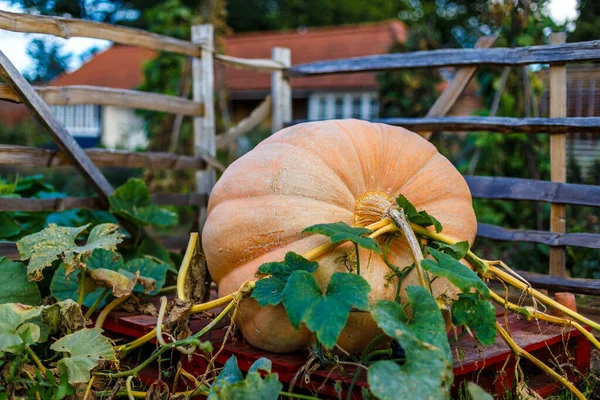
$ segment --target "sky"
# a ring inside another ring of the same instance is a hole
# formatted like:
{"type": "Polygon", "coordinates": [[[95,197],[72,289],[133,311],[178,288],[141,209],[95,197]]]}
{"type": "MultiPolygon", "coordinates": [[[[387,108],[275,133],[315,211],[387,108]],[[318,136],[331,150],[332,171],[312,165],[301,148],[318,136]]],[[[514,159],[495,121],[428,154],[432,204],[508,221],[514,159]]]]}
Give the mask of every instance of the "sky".
{"type": "MultiPolygon", "coordinates": [[[[28,34],[6,31],[0,29],[0,48],[22,73],[31,66],[31,61],[27,55],[26,50],[27,44],[31,38],[39,35],[28,34]]],[[[83,38],[71,38],[66,41],[65,51],[72,53],[74,55],[69,69],[74,70],[78,68],[82,62],[79,56],[91,48],[95,47],[101,49],[105,49],[110,46],[111,42],[102,40],[83,38]]],[[[566,21],[572,21],[577,18],[576,6],[577,0],[550,0],[549,9],[550,16],[558,23],[560,24],[566,21]]],[[[21,12],[18,8],[9,5],[6,0],[0,0],[0,10],[4,11],[21,12]]]]}

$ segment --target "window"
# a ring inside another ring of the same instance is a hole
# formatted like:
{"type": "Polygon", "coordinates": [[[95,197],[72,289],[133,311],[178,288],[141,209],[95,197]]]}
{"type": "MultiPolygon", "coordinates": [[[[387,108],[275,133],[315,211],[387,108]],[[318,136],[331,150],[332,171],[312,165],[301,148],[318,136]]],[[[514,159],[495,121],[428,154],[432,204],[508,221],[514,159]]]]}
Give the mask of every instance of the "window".
{"type": "Polygon", "coordinates": [[[372,119],[378,117],[379,103],[375,93],[319,93],[313,93],[309,98],[308,120],[338,119],[345,118],[372,119]]]}
{"type": "Polygon", "coordinates": [[[95,105],[74,105],[70,106],[52,106],[51,108],[55,117],[62,123],[70,134],[75,137],[80,137],[97,138],[101,136],[101,106],[95,105]]]}

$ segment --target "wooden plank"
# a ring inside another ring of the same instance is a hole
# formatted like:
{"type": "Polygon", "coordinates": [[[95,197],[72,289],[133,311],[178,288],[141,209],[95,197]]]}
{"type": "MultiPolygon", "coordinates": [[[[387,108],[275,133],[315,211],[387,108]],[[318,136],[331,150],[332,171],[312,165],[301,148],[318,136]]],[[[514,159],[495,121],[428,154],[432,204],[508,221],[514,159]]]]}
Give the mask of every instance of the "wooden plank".
{"type": "MultiPolygon", "coordinates": [[[[567,88],[566,65],[552,65],[550,68],[550,117],[555,118],[562,118],[567,116],[567,88]]],[[[566,133],[555,133],[550,135],[550,146],[551,180],[554,182],[566,182],[566,133]]],[[[549,271],[550,275],[564,277],[566,274],[566,253],[564,248],[550,247],[550,260],[549,271]]],[[[564,204],[551,204],[550,232],[562,233],[566,232],[566,208],[564,204]]],[[[551,34],[550,41],[551,44],[563,44],[566,40],[566,32],[560,32],[551,34]]]]}
{"type": "Polygon", "coordinates": [[[84,37],[108,40],[116,43],[149,48],[155,50],[172,52],[192,56],[200,56],[201,51],[200,44],[148,32],[144,30],[86,20],[19,13],[12,13],[0,10],[0,29],[4,29],[17,32],[36,33],[42,33],[49,34],[67,39],[73,37],[84,37]]]}
{"type": "MultiPolygon", "coordinates": [[[[214,77],[213,54],[212,52],[203,48],[201,55],[201,59],[193,58],[192,65],[193,98],[195,102],[200,102],[204,105],[205,115],[201,118],[194,118],[193,124],[194,132],[194,154],[197,158],[202,155],[207,155],[213,157],[216,155],[215,133],[216,129],[215,122],[214,97],[214,77]]],[[[200,171],[196,173],[196,189],[198,193],[208,195],[212,189],[216,181],[216,174],[213,168],[205,171],[200,171]]],[[[212,49],[214,45],[214,31],[212,25],[194,25],[192,28],[192,41],[196,43],[205,43],[212,49]]],[[[206,217],[206,207],[201,207],[199,215],[199,230],[201,230],[206,217]]]]}
{"type": "Polygon", "coordinates": [[[268,59],[248,59],[231,56],[220,54],[215,54],[214,56],[215,60],[234,68],[262,72],[271,72],[284,70],[288,67],[274,60],[268,59]]]}
{"type": "Polygon", "coordinates": [[[600,207],[600,186],[562,183],[528,179],[500,177],[468,176],[464,176],[474,198],[542,201],[552,203],[561,203],[586,206],[600,207]]]}
{"type": "MultiPolygon", "coordinates": [[[[100,203],[98,198],[86,197],[66,197],[62,198],[47,198],[43,199],[29,198],[0,198],[0,212],[11,211],[36,212],[56,212],[71,209],[94,209],[92,210],[107,209],[100,203]]],[[[188,206],[199,206],[207,203],[207,195],[195,193],[182,194],[180,193],[160,193],[151,195],[153,202],[159,205],[188,206]]]]}
{"type": "MultiPolygon", "coordinates": [[[[66,106],[80,104],[109,105],[127,108],[140,109],[171,113],[175,113],[192,116],[203,116],[203,105],[184,98],[173,96],[138,91],[83,85],[73,85],[74,86],[51,87],[34,87],[35,90],[46,103],[50,105],[66,106]]],[[[20,104],[20,99],[8,85],[0,84],[0,99],[8,100],[20,104]]]]}
{"type": "MultiPolygon", "coordinates": [[[[123,150],[113,150],[92,148],[84,150],[92,162],[99,167],[117,167],[136,168],[181,170],[182,169],[206,169],[207,161],[203,158],[178,155],[170,153],[146,152],[131,152],[123,150]]],[[[59,150],[53,150],[30,147],[0,144],[0,164],[11,165],[43,167],[60,167],[72,165],[69,159],[59,150]]]]}
{"type": "Polygon", "coordinates": [[[243,119],[235,126],[231,128],[224,134],[216,136],[216,149],[223,149],[227,147],[229,143],[248,132],[256,127],[269,116],[271,108],[271,96],[267,96],[250,114],[249,116],[243,119]]]}
{"type": "Polygon", "coordinates": [[[102,204],[108,207],[108,198],[113,191],[113,188],[100,171],[91,161],[75,140],[62,125],[53,115],[49,107],[39,96],[32,87],[16,69],[7,57],[0,50],[0,75],[21,98],[29,110],[36,118],[50,133],[57,145],[89,182],[97,193],[102,204]]]}
{"type": "Polygon", "coordinates": [[[600,234],[584,233],[569,233],[561,234],[543,231],[529,230],[518,230],[508,229],[484,223],[478,223],[478,227],[477,236],[501,241],[522,242],[538,243],[550,246],[569,246],[600,249],[600,234]]]}
{"type": "MultiPolygon", "coordinates": [[[[401,126],[414,131],[422,131],[426,130],[452,132],[469,131],[488,131],[502,133],[526,133],[530,134],[547,133],[583,132],[596,134],[600,133],[600,117],[566,118],[524,118],[458,116],[456,117],[416,118],[385,118],[370,120],[372,122],[401,126]]],[[[310,121],[306,120],[294,120],[287,126],[310,121]]]]}
{"type": "Polygon", "coordinates": [[[584,279],[560,277],[530,273],[525,271],[517,271],[519,275],[526,279],[533,287],[545,289],[556,292],[566,292],[591,295],[600,296],[600,280],[596,279],[584,279]]]}
{"type": "MultiPolygon", "coordinates": [[[[280,71],[272,73],[271,78],[272,115],[272,132],[276,132],[282,129],[292,118],[292,108],[291,87],[289,78],[280,71]]],[[[272,56],[273,60],[287,67],[291,66],[291,51],[287,48],[276,47],[272,49],[272,56]]]]}
{"type": "Polygon", "coordinates": [[[546,64],[561,64],[573,62],[588,62],[600,60],[600,40],[556,45],[546,45],[512,48],[474,49],[447,49],[376,55],[333,60],[328,60],[296,65],[290,68],[288,72],[291,77],[321,75],[338,73],[369,72],[398,69],[425,68],[431,68],[474,65],[517,66],[541,63],[546,64]]]}
{"type": "MultiPolygon", "coordinates": [[[[478,67],[479,66],[467,66],[459,69],[456,73],[453,79],[441,95],[437,98],[435,103],[429,110],[426,117],[440,117],[446,115],[454,105],[474,75],[478,67]]],[[[484,37],[480,37],[475,44],[475,48],[490,48],[495,44],[498,38],[497,36],[488,36],[484,37]]],[[[418,132],[423,138],[429,139],[432,133],[431,131],[418,132]]]]}

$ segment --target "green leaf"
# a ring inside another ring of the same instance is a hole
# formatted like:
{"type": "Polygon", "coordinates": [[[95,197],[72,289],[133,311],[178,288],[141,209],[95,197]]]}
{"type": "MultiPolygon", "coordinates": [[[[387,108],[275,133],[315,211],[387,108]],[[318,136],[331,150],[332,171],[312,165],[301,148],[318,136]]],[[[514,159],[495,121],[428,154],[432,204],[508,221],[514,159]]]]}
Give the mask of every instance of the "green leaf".
{"type": "Polygon", "coordinates": [[[68,298],[67,300],[58,302],[49,306],[42,307],[41,318],[43,325],[46,329],[48,334],[55,335],[69,334],[85,327],[87,322],[83,314],[80,306],[74,301],[68,298]]]}
{"type": "Polygon", "coordinates": [[[70,354],[59,360],[57,365],[60,372],[68,374],[68,382],[71,384],[84,382],[88,382],[90,378],[90,371],[98,365],[101,360],[115,360],[115,355],[112,346],[108,338],[102,335],[102,329],[96,328],[92,329],[83,329],[63,337],[49,347],[56,352],[65,352],[70,354]]]}
{"type": "Polygon", "coordinates": [[[324,224],[317,224],[307,228],[302,232],[314,233],[321,234],[330,237],[332,243],[337,243],[343,241],[351,241],[359,246],[376,252],[381,254],[381,250],[376,241],[368,237],[362,237],[363,235],[372,233],[372,231],[366,228],[358,227],[353,227],[341,221],[336,223],[324,224]]]}
{"type": "Polygon", "coordinates": [[[386,400],[410,398],[436,400],[449,398],[453,377],[451,349],[446,334],[444,320],[435,300],[424,288],[417,286],[410,286],[405,290],[413,311],[413,317],[409,320],[401,305],[391,301],[379,301],[373,305],[371,313],[380,328],[389,336],[395,339],[402,347],[406,355],[406,364],[400,365],[392,361],[378,361],[371,365],[368,371],[368,382],[372,393],[379,399],[386,400]]]}
{"type": "Polygon", "coordinates": [[[423,260],[420,265],[426,270],[437,276],[445,277],[453,284],[463,292],[468,294],[472,287],[486,299],[490,297],[489,289],[477,274],[468,267],[462,264],[451,256],[429,247],[429,251],[436,261],[430,260],[423,260]]]}
{"type": "Polygon", "coordinates": [[[68,382],[68,375],[64,373],[59,375],[59,384],[54,387],[53,392],[54,390],[53,400],[60,400],[68,396],[75,394],[75,390],[68,382]]]}
{"type": "Polygon", "coordinates": [[[238,366],[236,357],[233,355],[228,359],[223,368],[217,377],[212,384],[208,395],[207,400],[212,400],[221,399],[220,394],[222,390],[226,385],[235,383],[243,381],[243,376],[238,366]]]}
{"type": "Polygon", "coordinates": [[[333,348],[348,318],[350,310],[353,306],[361,310],[367,310],[369,306],[368,294],[371,290],[367,281],[359,275],[339,272],[332,274],[326,293],[322,294],[321,289],[312,274],[306,271],[293,271],[282,294],[282,300],[291,323],[298,330],[300,323],[304,323],[310,331],[315,332],[318,339],[326,348],[333,348]]]}
{"type": "Polygon", "coordinates": [[[434,225],[436,232],[438,233],[442,231],[442,226],[440,222],[435,218],[423,210],[418,212],[412,203],[404,196],[400,194],[396,200],[397,205],[403,210],[406,216],[409,221],[421,226],[428,227],[426,226],[434,225]]]}
{"type": "Polygon", "coordinates": [[[0,227],[2,227],[0,234],[0,238],[7,239],[13,237],[17,235],[22,232],[22,227],[15,220],[10,213],[6,212],[0,212],[0,227]]]}
{"type": "Polygon", "coordinates": [[[258,280],[251,296],[258,302],[260,306],[272,305],[276,305],[280,303],[282,299],[282,292],[286,285],[290,275],[297,270],[302,270],[312,273],[318,268],[318,263],[307,260],[301,256],[293,252],[288,252],[285,256],[285,261],[281,262],[273,262],[262,264],[259,268],[256,276],[260,276],[271,275],[267,278],[258,280]]]}
{"type": "Polygon", "coordinates": [[[467,387],[469,395],[471,400],[493,400],[493,396],[489,394],[482,388],[476,384],[472,382],[468,382],[468,387],[467,387]]]}
{"type": "Polygon", "coordinates": [[[123,236],[118,232],[118,226],[113,224],[102,224],[94,227],[90,233],[86,244],[80,247],[74,242],[80,234],[85,231],[88,225],[76,228],[72,227],[60,227],[53,225],[37,233],[24,237],[16,243],[23,260],[29,260],[27,271],[31,280],[42,280],[42,270],[61,257],[64,261],[67,273],[84,261],[84,258],[90,255],[95,248],[102,248],[115,251],[117,244],[121,242],[123,236]]]}
{"type": "Polygon", "coordinates": [[[264,357],[261,357],[252,364],[249,369],[248,372],[256,372],[263,371],[269,373],[270,373],[272,368],[272,361],[264,357]]]}
{"type": "Polygon", "coordinates": [[[478,340],[485,346],[491,345],[495,342],[496,334],[496,308],[487,300],[481,299],[473,295],[464,293],[459,295],[459,299],[453,302],[452,307],[452,323],[456,326],[465,325],[475,332],[478,340]]]}
{"type": "Polygon", "coordinates": [[[26,267],[22,263],[10,261],[5,256],[0,259],[0,269],[2,276],[0,283],[0,304],[11,303],[19,303],[29,305],[39,305],[41,302],[41,295],[37,284],[28,280],[26,267]]]}
{"type": "MultiPolygon", "coordinates": [[[[154,282],[155,290],[149,292],[150,295],[157,294],[159,290],[163,287],[166,281],[166,276],[168,268],[169,268],[167,264],[156,262],[148,258],[137,258],[127,262],[121,269],[133,273],[139,271],[141,279],[152,279],[154,282]]],[[[141,284],[137,284],[132,291],[137,292],[147,292],[147,289],[141,284]]]]}
{"type": "Polygon", "coordinates": [[[259,372],[249,372],[245,380],[240,382],[235,383],[224,386],[218,397],[219,399],[236,400],[278,400],[280,391],[283,389],[283,385],[279,380],[277,374],[269,374],[263,379],[259,372]]]}
{"type": "MultiPolygon", "coordinates": [[[[79,269],[68,276],[67,278],[65,269],[62,263],[54,273],[50,286],[50,292],[53,297],[60,301],[70,299],[77,302],[79,289],[79,276],[81,272],[79,269]]],[[[83,305],[90,308],[97,298],[102,295],[104,288],[99,287],[90,293],[85,294],[84,298],[83,305]]],[[[102,300],[98,307],[102,308],[106,303],[106,300],[102,300]]]]}
{"type": "Polygon", "coordinates": [[[148,189],[144,182],[140,179],[129,179],[125,184],[115,190],[109,199],[111,212],[137,224],[144,226],[148,225],[159,226],[171,226],[176,224],[178,220],[177,214],[166,209],[158,206],[153,203],[148,189]]]}
{"type": "Polygon", "coordinates": [[[452,245],[439,242],[435,241],[431,243],[433,243],[437,249],[451,256],[457,260],[460,260],[464,258],[469,250],[469,243],[466,241],[458,242],[452,245]]]}
{"type": "Polygon", "coordinates": [[[12,353],[20,351],[23,345],[35,343],[40,337],[40,328],[34,324],[25,322],[40,316],[42,310],[38,307],[27,306],[15,303],[9,304],[0,304],[0,352],[10,352],[12,353]]]}
{"type": "Polygon", "coordinates": [[[151,237],[146,235],[142,240],[138,248],[136,257],[142,257],[146,255],[152,256],[162,261],[167,264],[172,264],[170,259],[170,255],[167,249],[162,246],[151,237]]]}

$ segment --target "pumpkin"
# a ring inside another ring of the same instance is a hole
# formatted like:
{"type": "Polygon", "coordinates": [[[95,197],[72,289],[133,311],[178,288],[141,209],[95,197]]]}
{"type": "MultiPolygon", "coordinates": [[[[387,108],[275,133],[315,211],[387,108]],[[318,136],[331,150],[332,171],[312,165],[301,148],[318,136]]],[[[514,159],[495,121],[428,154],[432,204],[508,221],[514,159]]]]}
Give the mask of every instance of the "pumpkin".
{"type": "MultiPolygon", "coordinates": [[[[260,265],[267,262],[282,260],[286,252],[291,251],[301,254],[330,240],[324,236],[301,234],[305,228],[315,224],[342,221],[355,226],[366,226],[382,219],[401,193],[420,210],[425,210],[441,222],[446,235],[472,243],[476,233],[476,223],[470,192],[464,178],[433,145],[418,135],[402,128],[356,120],[333,120],[300,124],[278,131],[228,167],[213,189],[210,197],[202,241],[209,270],[219,289],[219,297],[237,290],[245,281],[252,280],[260,265]]],[[[282,305],[261,307],[252,298],[242,300],[235,320],[248,343],[264,350],[278,352],[292,352],[308,346],[314,341],[313,336],[303,325],[299,331],[292,327],[282,305]]],[[[380,254],[360,249],[361,275],[371,284],[370,302],[380,299],[394,300],[397,277],[390,277],[390,271],[380,254]]],[[[361,351],[379,331],[368,313],[351,313],[347,323],[338,340],[338,345],[349,351],[361,351]]],[[[320,265],[314,276],[324,291],[332,274],[337,271],[347,272],[348,258],[353,258],[354,246],[349,243],[338,247],[317,259],[320,265]]],[[[390,242],[388,260],[401,268],[413,264],[412,254],[404,238],[399,235],[390,242]]],[[[457,289],[443,278],[433,281],[434,296],[455,296],[457,289]]],[[[402,287],[418,284],[414,270],[402,283],[402,287]]],[[[382,244],[387,240],[384,236],[377,239],[382,244]]]]}

